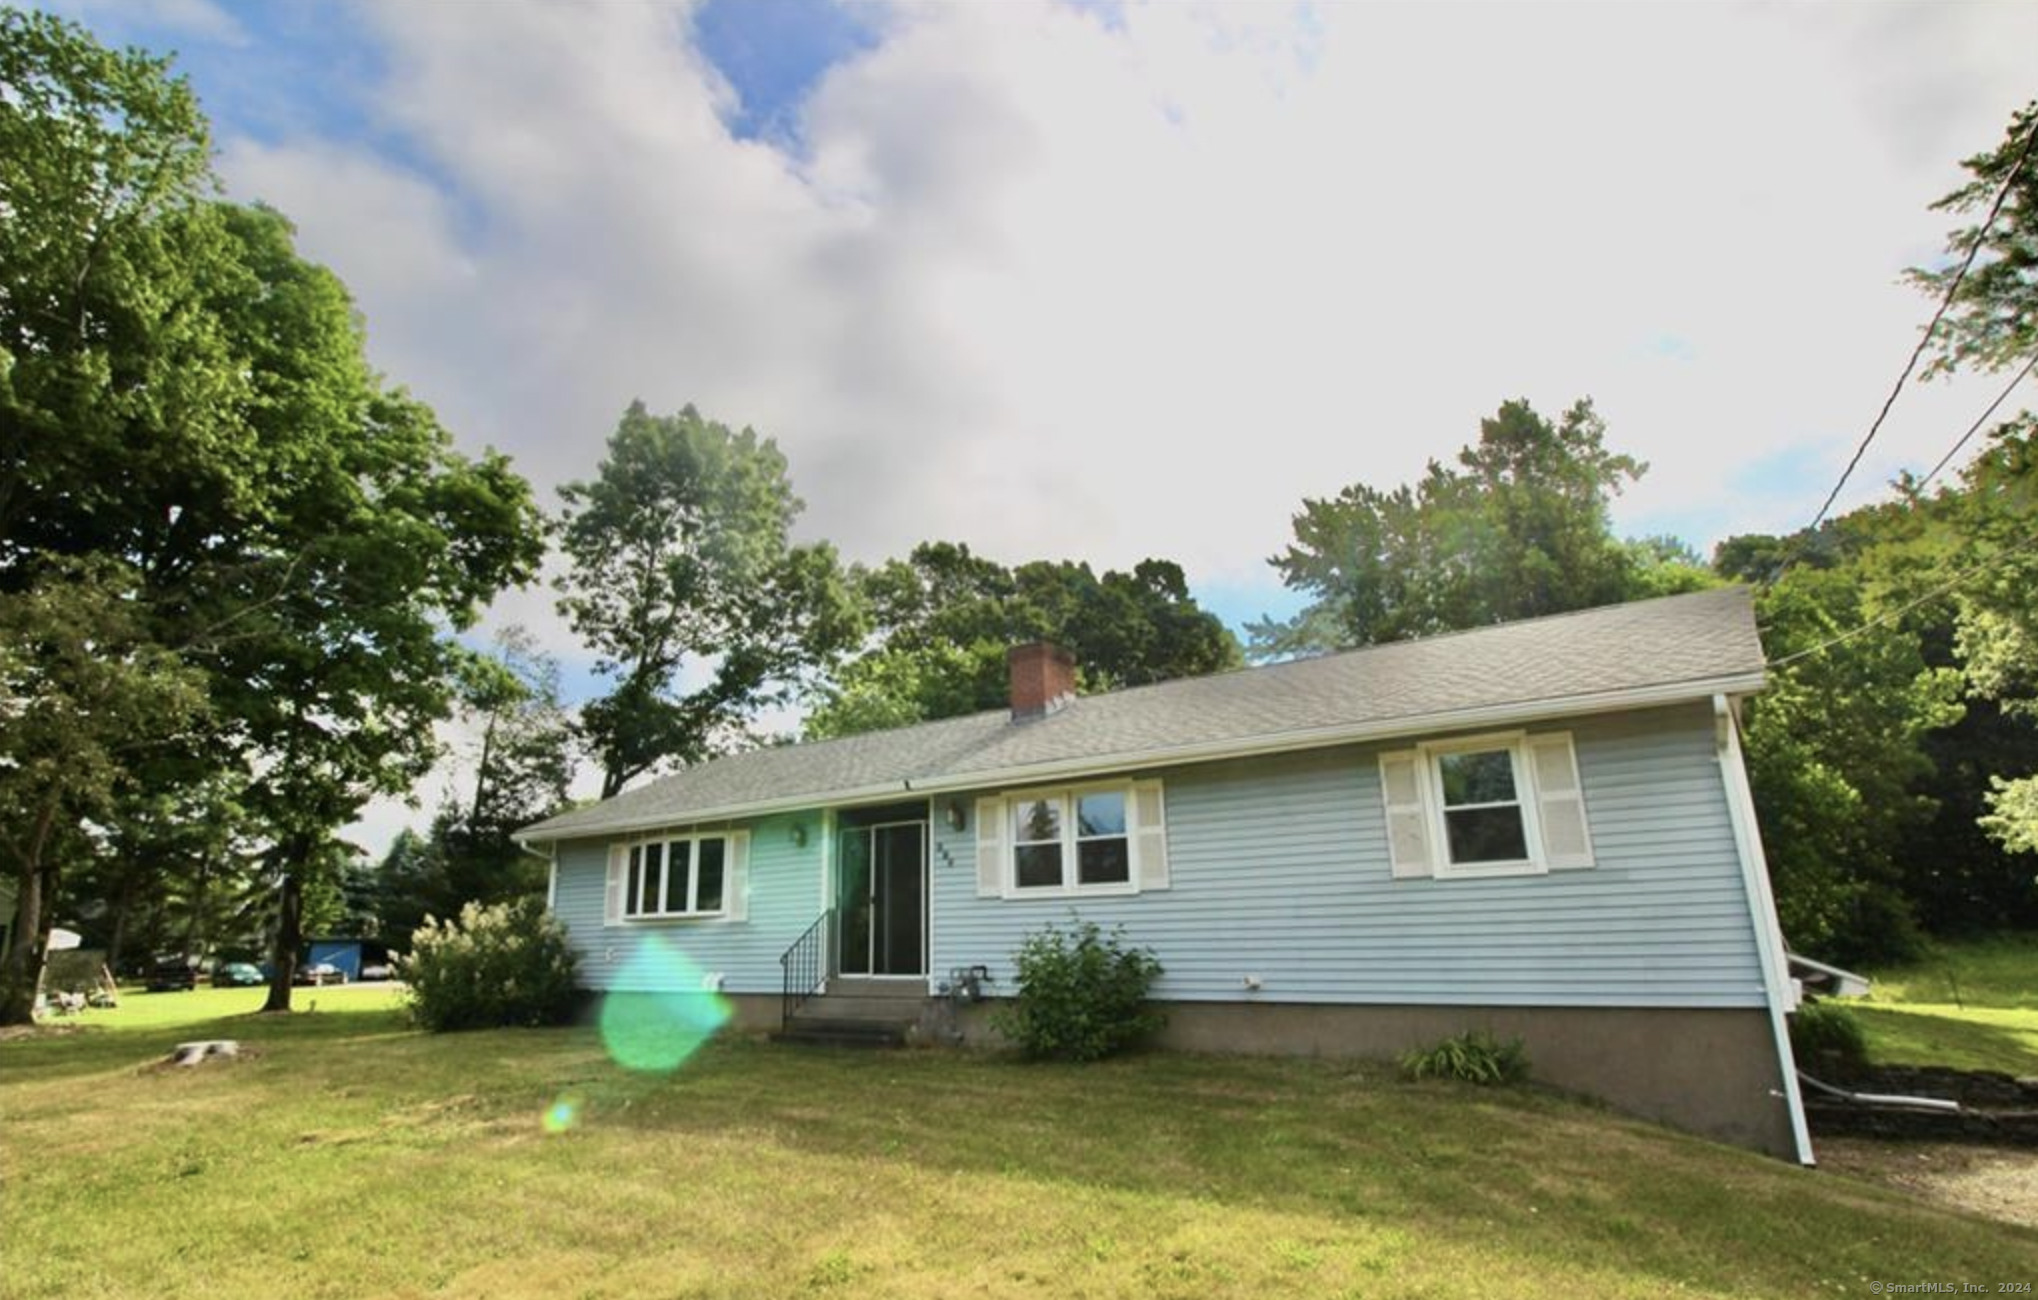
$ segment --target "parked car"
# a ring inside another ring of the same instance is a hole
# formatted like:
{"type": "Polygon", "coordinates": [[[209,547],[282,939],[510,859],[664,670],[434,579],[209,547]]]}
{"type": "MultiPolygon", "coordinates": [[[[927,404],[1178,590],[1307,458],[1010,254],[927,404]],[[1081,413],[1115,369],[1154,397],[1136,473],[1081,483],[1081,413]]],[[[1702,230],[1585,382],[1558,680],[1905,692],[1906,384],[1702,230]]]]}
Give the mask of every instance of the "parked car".
{"type": "Polygon", "coordinates": [[[329,984],[343,984],[347,982],[346,972],[332,963],[322,962],[298,967],[296,973],[295,982],[300,985],[322,986],[329,984]]]}
{"type": "Polygon", "coordinates": [[[159,957],[151,966],[145,980],[145,988],[151,992],[191,990],[197,986],[197,966],[189,958],[179,955],[159,957]]]}
{"type": "Polygon", "coordinates": [[[267,978],[258,966],[245,962],[221,963],[212,973],[213,987],[242,987],[257,986],[267,983],[267,978]]]}
{"type": "Polygon", "coordinates": [[[363,981],[385,981],[394,978],[394,970],[392,965],[383,963],[371,963],[363,966],[360,971],[359,978],[363,981]]]}

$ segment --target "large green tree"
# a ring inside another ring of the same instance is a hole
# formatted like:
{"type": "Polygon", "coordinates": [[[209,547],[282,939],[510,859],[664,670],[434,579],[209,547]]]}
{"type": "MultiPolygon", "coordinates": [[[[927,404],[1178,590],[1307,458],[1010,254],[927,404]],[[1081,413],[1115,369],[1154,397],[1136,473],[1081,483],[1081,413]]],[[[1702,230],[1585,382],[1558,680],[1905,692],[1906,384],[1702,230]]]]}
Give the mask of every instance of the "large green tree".
{"type": "Polygon", "coordinates": [[[265,209],[231,209],[225,216],[255,294],[213,301],[262,385],[263,399],[245,414],[261,459],[262,512],[218,512],[188,585],[193,605],[221,605],[232,630],[209,661],[221,707],[242,726],[255,760],[246,803],[268,830],[267,864],[279,883],[279,911],[271,1005],[286,1008],[299,934],[302,885],[341,861],[330,840],[372,796],[407,791],[437,756],[431,729],[453,709],[464,655],[446,632],[468,627],[503,586],[531,579],[543,554],[542,524],[528,485],[499,454],[463,457],[427,406],[385,385],[365,361],[360,323],[338,278],[296,256],[287,221],[265,209]]]}
{"type": "Polygon", "coordinates": [[[974,554],[963,543],[931,542],[858,576],[874,629],[870,647],[835,670],[817,692],[804,729],[811,738],[832,737],[1005,707],[1009,686],[1005,654],[1012,645],[1033,640],[1051,640],[1074,653],[1082,689],[1095,692],[1220,671],[1243,663],[1239,644],[1220,619],[1198,607],[1177,564],[1148,558],[1128,572],[1111,570],[1098,575],[1085,562],[1035,561],[1010,569],[974,554]]]}
{"type": "Polygon", "coordinates": [[[660,417],[634,401],[619,421],[594,479],[564,484],[562,543],[570,567],[560,581],[560,611],[597,656],[597,669],[614,683],[608,693],[582,707],[585,740],[604,770],[604,797],[663,762],[694,763],[743,741],[746,721],[761,707],[791,698],[805,677],[856,634],[856,607],[831,545],[792,546],[788,530],[803,505],[791,489],[785,458],[772,440],[704,418],[692,407],[660,417]],[[699,681],[690,690],[680,684],[690,671],[699,681]]]}
{"type": "Polygon", "coordinates": [[[229,468],[247,441],[237,415],[254,396],[249,372],[236,363],[220,321],[200,305],[206,283],[231,270],[231,254],[213,202],[207,127],[185,82],[167,76],[167,62],[135,51],[106,51],[79,28],[47,15],[0,9],[0,290],[0,582],[20,586],[37,550],[73,554],[103,550],[150,562],[134,543],[187,500],[246,491],[229,468]]]}
{"type": "MultiPolygon", "coordinates": [[[[1938,813],[1929,737],[1962,718],[1960,676],[1926,644],[1941,612],[1926,605],[1909,608],[1936,567],[1937,549],[1910,510],[1885,505],[1831,522],[1839,562],[1797,564],[1758,589],[1757,614],[1772,667],[1767,688],[1748,702],[1746,720],[1748,765],[1785,936],[1799,950],[1842,962],[1898,959],[1912,954],[1917,936],[1919,876],[1952,865],[1905,854],[1938,813]]],[[[1764,547],[1744,541],[1722,551],[1764,563],[1764,547]]]]}
{"type": "Polygon", "coordinates": [[[527,486],[500,455],[460,456],[427,407],[390,386],[365,363],[361,324],[340,281],[298,255],[290,225],[277,212],[216,201],[202,115],[160,60],[104,51],[75,25],[11,12],[0,16],[0,203],[7,210],[0,311],[0,588],[21,587],[38,552],[112,557],[138,574],[136,601],[154,638],[203,673],[219,734],[215,758],[245,782],[239,803],[257,823],[279,902],[271,1006],[287,1007],[304,885],[341,860],[330,838],[375,793],[405,789],[432,757],[432,725],[450,710],[458,655],[450,639],[502,585],[531,577],[542,553],[540,520],[527,486]]]}
{"type": "MultiPolygon", "coordinates": [[[[2038,99],[2012,114],[2001,140],[1992,148],[1964,161],[1969,180],[1934,206],[1962,219],[1946,238],[1946,260],[1937,267],[1912,269],[1911,279],[1925,294],[1944,299],[1951,290],[1947,311],[1932,339],[1934,372],[2023,370],[2038,354],[2038,99]]],[[[2038,423],[2028,411],[2005,419],[1963,474],[1963,489],[1949,514],[1958,542],[1953,559],[1974,575],[1958,591],[1960,647],[1975,694],[2011,722],[2038,723],[2038,604],[2031,595],[2038,583],[2038,462],[2038,423]]],[[[2038,777],[2027,757],[2010,771],[1992,773],[1981,825],[2001,843],[2019,852],[2038,852],[2038,777]]]]}
{"type": "Polygon", "coordinates": [[[1481,424],[1479,440],[1459,452],[1452,466],[1432,461],[1419,483],[1386,489],[1355,483],[1331,499],[1307,499],[1293,522],[1296,541],[1270,561],[1290,588],[1310,596],[1311,604],[1290,621],[1262,621],[1250,629],[1254,654],[1277,656],[1365,645],[1567,611],[1704,586],[1710,580],[1673,542],[1624,543],[1611,532],[1610,501],[1645,472],[1645,464],[1605,447],[1605,425],[1588,400],[1580,400],[1552,423],[1524,401],[1509,401],[1481,424]]]}

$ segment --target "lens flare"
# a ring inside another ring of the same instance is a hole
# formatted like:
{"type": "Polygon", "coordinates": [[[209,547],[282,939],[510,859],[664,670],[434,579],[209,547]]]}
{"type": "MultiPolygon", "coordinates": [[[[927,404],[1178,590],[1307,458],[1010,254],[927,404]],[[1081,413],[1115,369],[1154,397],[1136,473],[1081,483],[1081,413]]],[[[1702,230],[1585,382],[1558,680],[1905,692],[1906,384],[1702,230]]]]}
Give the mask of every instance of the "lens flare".
{"type": "Polygon", "coordinates": [[[564,1134],[577,1123],[584,1099],[578,1094],[569,1092],[560,1096],[546,1109],[541,1119],[542,1129],[549,1134],[564,1134]]]}
{"type": "Polygon", "coordinates": [[[667,1074],[679,1068],[730,1019],[733,1010],[724,998],[707,988],[703,970],[661,935],[645,935],[614,980],[614,989],[603,998],[599,1021],[603,1044],[613,1060],[628,1070],[667,1074]]]}

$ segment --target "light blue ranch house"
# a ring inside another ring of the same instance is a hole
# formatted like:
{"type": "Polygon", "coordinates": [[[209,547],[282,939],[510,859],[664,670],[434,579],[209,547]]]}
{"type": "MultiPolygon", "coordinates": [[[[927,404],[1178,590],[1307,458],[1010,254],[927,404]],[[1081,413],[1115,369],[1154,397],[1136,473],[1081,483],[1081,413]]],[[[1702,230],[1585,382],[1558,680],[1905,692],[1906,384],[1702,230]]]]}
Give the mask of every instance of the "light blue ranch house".
{"type": "Polygon", "coordinates": [[[1764,685],[1764,659],[1746,590],[1723,588],[1078,698],[1070,656],[1046,644],[1012,650],[1010,709],[711,761],[527,829],[526,844],[551,856],[551,906],[568,927],[590,988],[720,992],[743,1026],[846,1038],[902,1031],[929,1042],[985,1041],[984,1005],[1013,991],[1013,952],[1031,931],[1081,918],[1116,927],[1160,958],[1165,1047],[1381,1058],[1473,1028],[1525,1039],[1538,1078],[1642,1116],[1807,1163],[1811,1158],[1785,1020],[1796,1004],[1741,755],[1739,702],[1764,685]]]}

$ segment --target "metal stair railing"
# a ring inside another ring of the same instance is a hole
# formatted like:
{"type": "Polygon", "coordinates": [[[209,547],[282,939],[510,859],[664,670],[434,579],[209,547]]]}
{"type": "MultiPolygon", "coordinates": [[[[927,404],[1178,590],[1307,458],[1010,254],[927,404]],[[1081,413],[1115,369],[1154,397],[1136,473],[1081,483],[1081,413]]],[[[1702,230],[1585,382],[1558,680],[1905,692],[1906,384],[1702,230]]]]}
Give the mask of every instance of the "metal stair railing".
{"type": "Polygon", "coordinates": [[[827,937],[835,911],[831,908],[826,910],[780,957],[783,976],[781,1030],[788,1026],[795,1011],[821,988],[826,978],[827,937]]]}

